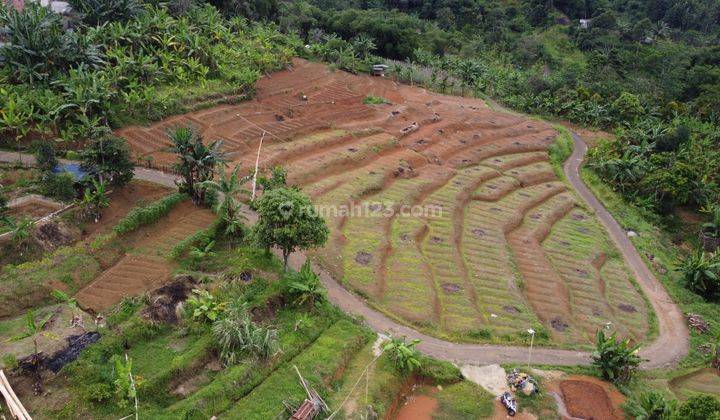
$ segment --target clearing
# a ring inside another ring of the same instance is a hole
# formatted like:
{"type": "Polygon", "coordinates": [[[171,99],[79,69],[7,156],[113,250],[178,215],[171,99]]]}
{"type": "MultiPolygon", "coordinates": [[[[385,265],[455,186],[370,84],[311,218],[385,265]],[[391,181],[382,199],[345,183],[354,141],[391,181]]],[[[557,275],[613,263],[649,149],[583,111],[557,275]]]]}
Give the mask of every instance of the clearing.
{"type": "Polygon", "coordinates": [[[459,341],[525,342],[528,328],[537,329],[539,343],[571,346],[591,344],[596,330],[607,325],[636,342],[644,341],[650,332],[650,310],[620,256],[593,215],[556,175],[547,152],[558,134],[550,124],[490,110],[481,100],[441,95],[388,80],[333,71],[320,64],[295,59],[293,69],[265,77],[258,83],[256,99],[242,104],[222,106],[173,117],[147,127],[128,127],[117,132],[129,141],[135,155],[158,168],[167,168],[175,158],[167,152],[166,130],[179,125],[194,125],[207,140],[222,139],[234,162],[251,171],[259,142],[265,130],[261,167],[268,168],[281,163],[289,172],[289,181],[309,193],[333,230],[328,245],[316,255],[325,267],[348,288],[365,297],[369,304],[386,314],[436,336],[459,341]],[[370,95],[385,97],[389,104],[365,106],[363,99],[370,95]]]}

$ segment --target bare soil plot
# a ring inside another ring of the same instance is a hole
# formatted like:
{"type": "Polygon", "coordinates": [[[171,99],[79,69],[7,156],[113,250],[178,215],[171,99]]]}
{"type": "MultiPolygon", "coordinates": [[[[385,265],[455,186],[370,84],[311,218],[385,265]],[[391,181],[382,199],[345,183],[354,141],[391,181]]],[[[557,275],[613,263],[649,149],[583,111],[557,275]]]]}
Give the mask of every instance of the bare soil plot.
{"type": "Polygon", "coordinates": [[[155,224],[134,233],[138,237],[132,250],[114,265],[105,271],[76,295],[79,305],[85,309],[101,313],[127,296],[133,296],[154,288],[165,282],[171,273],[172,265],[168,257],[173,246],[188,236],[209,226],[214,219],[213,213],[207,209],[198,208],[188,201],[181,203],[166,216],[155,224]]]}
{"type": "Polygon", "coordinates": [[[383,79],[332,71],[320,64],[296,60],[292,69],[263,78],[257,85],[257,99],[237,105],[228,105],[182,115],[145,127],[129,127],[117,132],[129,140],[134,152],[161,166],[170,165],[172,157],[162,149],[168,144],[164,131],[174,125],[193,124],[208,140],[223,139],[235,162],[251,170],[262,133],[266,131],[260,165],[267,168],[280,164],[288,168],[290,181],[309,193],[333,230],[328,246],[316,254],[338,281],[367,298],[370,304],[387,314],[436,335],[464,341],[522,341],[528,328],[538,329],[546,339],[564,345],[590,344],[594,331],[607,325],[640,342],[649,332],[647,303],[636,289],[622,261],[591,213],[584,212],[576,199],[557,178],[546,153],[558,133],[548,124],[490,110],[479,100],[441,95],[383,79]],[[382,96],[391,103],[382,105],[365,105],[362,100],[369,95],[382,96]]]}

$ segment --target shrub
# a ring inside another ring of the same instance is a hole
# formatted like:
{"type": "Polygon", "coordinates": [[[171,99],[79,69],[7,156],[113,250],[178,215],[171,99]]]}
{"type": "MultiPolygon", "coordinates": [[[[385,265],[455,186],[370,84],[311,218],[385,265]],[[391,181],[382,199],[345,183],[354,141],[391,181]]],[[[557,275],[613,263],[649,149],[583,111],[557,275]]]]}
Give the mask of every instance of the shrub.
{"type": "Polygon", "coordinates": [[[214,296],[209,291],[198,289],[193,289],[193,295],[186,301],[190,312],[193,319],[205,322],[209,321],[212,322],[217,320],[220,315],[224,312],[227,304],[224,302],[217,302],[214,296]]]}
{"type": "Polygon", "coordinates": [[[244,307],[239,305],[235,305],[227,311],[225,316],[215,321],[212,327],[213,335],[219,347],[221,359],[228,365],[237,364],[243,354],[248,354],[266,361],[273,357],[279,350],[279,344],[277,330],[261,327],[252,322],[244,307]]]}
{"type": "Polygon", "coordinates": [[[678,268],[678,270],[682,275],[685,287],[709,300],[717,299],[720,294],[720,254],[708,254],[700,250],[698,250],[686,258],[678,268]]]}
{"type": "Polygon", "coordinates": [[[318,275],[312,269],[310,261],[306,260],[299,272],[286,275],[286,282],[287,292],[293,303],[298,306],[304,306],[313,307],[323,302],[326,297],[326,291],[323,286],[318,275]]]}
{"type": "Polygon", "coordinates": [[[711,395],[697,395],[691,397],[680,406],[676,416],[678,419],[689,420],[700,420],[717,419],[720,415],[720,401],[715,397],[711,395]]]}
{"type": "Polygon", "coordinates": [[[363,102],[364,104],[373,105],[379,105],[388,103],[388,101],[384,98],[380,96],[369,95],[364,98],[363,102]]]}
{"type": "Polygon", "coordinates": [[[90,140],[86,146],[81,152],[82,163],[81,167],[93,177],[118,186],[126,185],[134,177],[134,165],[131,159],[129,146],[125,140],[119,137],[111,136],[104,136],[99,138],[90,140]]]}
{"type": "Polygon", "coordinates": [[[604,379],[617,383],[623,383],[630,380],[642,360],[637,354],[640,346],[631,346],[628,339],[624,340],[617,339],[616,335],[606,336],[604,330],[598,330],[596,340],[596,349],[591,356],[593,365],[599,368],[604,379]]]}
{"type": "Polygon", "coordinates": [[[463,379],[460,371],[456,366],[449,362],[439,360],[425,356],[421,356],[420,361],[420,366],[416,373],[425,378],[431,379],[434,383],[443,384],[448,384],[457,382],[463,379]]]}
{"type": "Polygon", "coordinates": [[[67,202],[72,200],[76,197],[75,180],[71,174],[67,173],[62,173],[58,174],[49,174],[43,178],[43,182],[41,184],[41,193],[46,196],[58,200],[67,202]]]}
{"type": "Polygon", "coordinates": [[[80,154],[76,151],[72,150],[69,150],[65,152],[65,158],[69,160],[80,160],[81,158],[80,154]]]}
{"type": "Polygon", "coordinates": [[[146,206],[135,208],[131,211],[114,227],[114,231],[118,234],[124,234],[135,230],[144,225],[150,224],[155,222],[165,215],[169,213],[173,208],[187,197],[184,193],[174,193],[170,195],[146,206]]]}
{"type": "Polygon", "coordinates": [[[637,397],[629,400],[623,405],[624,412],[638,420],[663,420],[670,419],[676,404],[675,400],[670,401],[661,393],[657,391],[649,391],[641,394],[637,397]]]}
{"type": "Polygon", "coordinates": [[[83,21],[86,25],[97,26],[109,22],[129,20],[139,15],[142,11],[141,3],[135,0],[68,0],[73,9],[80,14],[83,21]]]}
{"type": "Polygon", "coordinates": [[[56,156],[56,152],[54,147],[51,142],[45,141],[39,141],[34,144],[36,163],[40,170],[46,172],[50,172],[58,165],[58,161],[56,156]]]}

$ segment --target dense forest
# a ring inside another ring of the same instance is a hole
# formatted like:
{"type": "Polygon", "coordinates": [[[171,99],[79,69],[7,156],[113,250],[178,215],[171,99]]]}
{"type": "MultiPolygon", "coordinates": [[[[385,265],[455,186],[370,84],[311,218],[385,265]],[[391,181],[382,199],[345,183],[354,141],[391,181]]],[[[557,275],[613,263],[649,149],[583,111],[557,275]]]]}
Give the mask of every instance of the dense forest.
{"type": "Polygon", "coordinates": [[[0,53],[10,65],[0,71],[3,113],[0,128],[6,138],[19,139],[34,131],[53,132],[64,138],[88,137],[97,126],[116,126],[138,118],[157,118],[181,109],[189,96],[237,90],[238,84],[250,92],[253,81],[263,72],[279,67],[292,54],[323,60],[350,71],[367,71],[371,63],[387,58],[397,78],[420,83],[440,91],[489,96],[514,109],[604,129],[616,133],[616,140],[602,144],[590,154],[590,164],[605,180],[643,207],[666,215],[680,205],[702,210],[719,201],[720,150],[717,126],[720,119],[720,4],[707,0],[584,0],[520,0],[500,2],[485,0],[333,0],[281,1],[211,0],[212,7],[183,0],[151,5],[132,0],[71,0],[78,15],[77,30],[62,34],[60,20],[32,6],[24,13],[0,12],[0,21],[13,30],[12,47],[4,47],[0,53]]]}

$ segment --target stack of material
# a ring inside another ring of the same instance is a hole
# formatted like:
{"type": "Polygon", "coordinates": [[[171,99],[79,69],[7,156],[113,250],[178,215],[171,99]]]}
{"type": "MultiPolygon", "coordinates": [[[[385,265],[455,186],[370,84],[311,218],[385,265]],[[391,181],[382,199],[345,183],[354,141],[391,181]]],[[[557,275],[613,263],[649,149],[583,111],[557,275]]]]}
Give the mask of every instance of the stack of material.
{"type": "Polygon", "coordinates": [[[513,369],[507,376],[507,380],[510,387],[512,391],[516,392],[521,391],[526,395],[530,395],[538,392],[538,388],[537,381],[531,376],[523,372],[521,372],[517,369],[513,369]]]}
{"type": "Polygon", "coordinates": [[[707,323],[702,316],[692,313],[686,313],[686,317],[688,324],[691,328],[697,332],[702,333],[706,333],[709,331],[709,327],[707,323]]]}
{"type": "Polygon", "coordinates": [[[12,389],[3,371],[0,369],[0,392],[3,396],[10,412],[15,419],[22,420],[32,420],[30,416],[12,389]]]}

